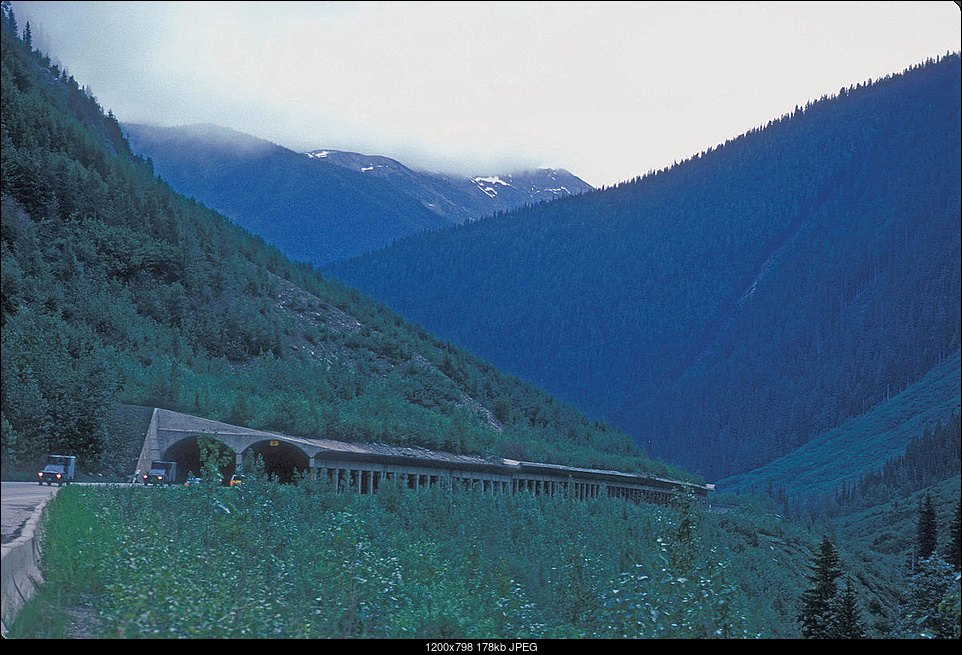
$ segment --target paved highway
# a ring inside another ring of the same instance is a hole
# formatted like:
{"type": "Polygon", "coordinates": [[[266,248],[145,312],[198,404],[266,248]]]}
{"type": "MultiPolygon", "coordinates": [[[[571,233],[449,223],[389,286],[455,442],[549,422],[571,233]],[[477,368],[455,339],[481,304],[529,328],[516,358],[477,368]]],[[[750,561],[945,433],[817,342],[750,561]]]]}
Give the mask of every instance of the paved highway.
{"type": "Polygon", "coordinates": [[[31,482],[1,482],[0,487],[2,498],[0,505],[0,522],[2,522],[2,543],[6,544],[19,536],[21,528],[41,502],[57,492],[58,486],[44,486],[31,482]]]}

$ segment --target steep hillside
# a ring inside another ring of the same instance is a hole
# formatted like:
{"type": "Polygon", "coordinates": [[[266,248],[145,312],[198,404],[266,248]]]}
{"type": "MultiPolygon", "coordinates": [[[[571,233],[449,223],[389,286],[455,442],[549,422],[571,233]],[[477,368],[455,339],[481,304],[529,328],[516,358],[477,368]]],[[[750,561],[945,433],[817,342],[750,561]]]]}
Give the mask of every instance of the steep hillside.
{"type": "Polygon", "coordinates": [[[415,171],[390,158],[332,150],[317,150],[307,153],[310,158],[318,159],[375,177],[383,179],[393,185],[398,191],[416,199],[432,211],[449,219],[453,225],[529,205],[578,194],[592,190],[591,186],[565,170],[541,169],[519,173],[469,177],[420,171],[415,171]]]}
{"type": "MultiPolygon", "coordinates": [[[[428,335],[352,289],[323,278],[309,266],[292,263],[275,248],[202,205],[173,191],[127,144],[116,121],[73,78],[11,34],[4,15],[0,184],[2,215],[2,457],[4,472],[31,465],[54,449],[77,453],[82,468],[129,473],[127,453],[116,453],[117,403],[171,408],[244,425],[281,430],[296,435],[414,445],[456,452],[492,453],[543,460],[681,475],[637,453],[626,435],[589,419],[534,387],[499,373],[492,366],[428,335]]],[[[288,156],[272,147],[263,155],[258,144],[248,144],[261,154],[238,158],[282,168],[288,156]]],[[[319,164],[292,152],[290,157],[312,168],[319,164]]],[[[341,180],[353,173],[332,166],[341,180]]],[[[270,178],[261,189],[270,198],[270,178]]]]}
{"type": "Polygon", "coordinates": [[[716,479],[763,465],[902,391],[960,348],[960,59],[952,55],[870,84],[852,86],[675,166],[613,188],[564,199],[448,230],[407,239],[385,250],[328,267],[330,272],[390,305],[407,318],[624,429],[649,450],[716,479]]]}

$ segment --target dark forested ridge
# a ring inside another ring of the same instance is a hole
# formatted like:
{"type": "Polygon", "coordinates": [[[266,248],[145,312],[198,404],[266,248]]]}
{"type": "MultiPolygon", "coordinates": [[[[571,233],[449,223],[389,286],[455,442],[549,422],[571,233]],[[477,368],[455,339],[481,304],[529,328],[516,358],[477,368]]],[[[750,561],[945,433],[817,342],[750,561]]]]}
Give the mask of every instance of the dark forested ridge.
{"type": "Polygon", "coordinates": [[[960,349],[960,58],[955,53],[878,81],[842,89],[753,131],[674,166],[618,186],[486,219],[466,226],[407,239],[381,251],[330,266],[329,270],[434,332],[620,426],[651,451],[716,478],[758,467],[899,392],[960,349]]]}
{"type": "Polygon", "coordinates": [[[31,466],[52,450],[77,454],[81,469],[128,475],[133,467],[113,425],[116,404],[164,407],[225,421],[309,437],[415,445],[456,452],[503,455],[579,465],[688,475],[646,459],[625,434],[588,418],[532,386],[501,374],[488,364],[434,338],[358,293],[282,256],[278,250],[208,208],[173,191],[140,156],[133,154],[116,120],[71,75],[17,37],[4,2],[2,57],[2,114],[0,176],[2,214],[2,458],[4,472],[31,466]]]}

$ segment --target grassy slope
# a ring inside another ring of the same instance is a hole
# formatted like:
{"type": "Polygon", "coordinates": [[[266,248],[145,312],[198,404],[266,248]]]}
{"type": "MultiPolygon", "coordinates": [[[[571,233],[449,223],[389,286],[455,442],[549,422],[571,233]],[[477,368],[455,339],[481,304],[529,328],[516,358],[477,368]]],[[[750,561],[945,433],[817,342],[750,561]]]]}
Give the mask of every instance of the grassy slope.
{"type": "Polygon", "coordinates": [[[786,456],[748,473],[720,480],[716,486],[722,492],[744,493],[753,490],[765,490],[771,486],[784,488],[790,496],[812,496],[833,493],[842,482],[854,482],[870,471],[881,466],[885,460],[902,452],[912,438],[920,435],[927,424],[936,424],[960,409],[960,354],[956,354],[934,369],[924,378],[901,393],[818,437],[786,456]]]}
{"type": "Polygon", "coordinates": [[[957,475],[902,500],[876,505],[868,509],[837,518],[835,522],[837,533],[846,543],[859,545],[866,551],[878,555],[880,559],[890,560],[891,566],[898,566],[904,563],[910,555],[915,544],[920,501],[927,494],[931,495],[937,511],[937,524],[939,528],[939,552],[944,553],[949,537],[947,528],[952,520],[952,514],[962,491],[962,477],[957,475]]]}

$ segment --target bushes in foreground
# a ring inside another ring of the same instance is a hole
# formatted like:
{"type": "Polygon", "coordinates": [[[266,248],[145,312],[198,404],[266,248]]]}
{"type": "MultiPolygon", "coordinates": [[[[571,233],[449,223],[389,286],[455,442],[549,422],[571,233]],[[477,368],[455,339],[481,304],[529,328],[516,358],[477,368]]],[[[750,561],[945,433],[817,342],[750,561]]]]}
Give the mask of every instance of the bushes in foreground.
{"type": "Polygon", "coordinates": [[[334,492],[309,480],[287,487],[254,477],[239,488],[68,487],[50,504],[44,553],[45,589],[59,591],[62,605],[87,606],[89,626],[101,637],[363,637],[380,638],[749,637],[750,621],[743,612],[744,600],[728,571],[698,535],[699,511],[692,506],[674,510],[612,501],[582,502],[526,496],[486,496],[468,491],[410,490],[385,485],[373,496],[334,492]]]}

